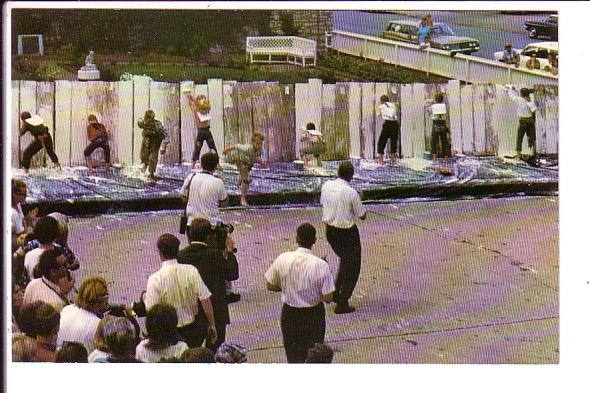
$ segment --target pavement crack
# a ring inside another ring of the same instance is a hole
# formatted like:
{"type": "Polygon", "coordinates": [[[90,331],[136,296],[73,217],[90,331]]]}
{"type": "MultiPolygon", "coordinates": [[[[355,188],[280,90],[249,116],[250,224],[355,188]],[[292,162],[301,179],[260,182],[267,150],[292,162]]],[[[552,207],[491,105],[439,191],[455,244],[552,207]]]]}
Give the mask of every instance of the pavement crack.
{"type": "MultiPolygon", "coordinates": [[[[534,322],[554,320],[559,320],[559,316],[547,316],[549,317],[532,318],[513,321],[488,323],[479,324],[467,326],[462,326],[450,328],[425,330],[421,331],[412,331],[400,333],[379,334],[356,337],[351,337],[339,339],[326,340],[325,343],[342,343],[354,341],[372,340],[376,339],[414,336],[422,336],[432,334],[455,332],[476,329],[493,327],[512,326],[534,322]]],[[[249,349],[249,351],[261,351],[284,348],[283,344],[271,346],[259,347],[249,349]]]]}

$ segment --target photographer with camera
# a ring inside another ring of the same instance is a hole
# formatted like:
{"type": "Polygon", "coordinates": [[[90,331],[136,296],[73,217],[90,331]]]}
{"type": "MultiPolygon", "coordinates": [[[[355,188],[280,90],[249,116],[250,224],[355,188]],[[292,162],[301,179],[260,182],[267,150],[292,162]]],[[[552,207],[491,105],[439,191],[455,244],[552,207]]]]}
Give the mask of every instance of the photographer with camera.
{"type": "MultiPolygon", "coordinates": [[[[189,226],[195,218],[203,218],[214,224],[219,225],[221,222],[219,216],[219,207],[228,207],[228,196],[222,179],[215,176],[214,171],[218,168],[219,162],[219,156],[214,152],[208,152],[202,156],[201,161],[202,170],[196,173],[189,175],[185,180],[180,192],[181,197],[186,206],[186,221],[189,226]]],[[[240,294],[234,293],[231,282],[227,280],[226,285],[226,296],[229,303],[235,302],[240,300],[240,294]]]]}
{"type": "MultiPolygon", "coordinates": [[[[228,234],[233,228],[219,224],[213,228],[210,222],[203,218],[195,218],[188,229],[189,245],[178,252],[177,259],[179,264],[187,264],[196,267],[205,284],[212,293],[211,299],[218,339],[217,341],[211,340],[207,337],[206,347],[214,351],[225,341],[226,325],[230,323],[229,312],[225,289],[225,281],[236,280],[239,276],[239,267],[234,253],[234,241],[228,234]]],[[[201,313],[197,318],[201,327],[201,332],[205,321],[201,313]]],[[[202,336],[201,342],[206,337],[202,336]]]]}
{"type": "MultiPolygon", "coordinates": [[[[215,342],[217,338],[216,323],[212,303],[212,295],[197,269],[193,266],[179,263],[177,258],[180,242],[176,236],[167,233],[158,237],[157,246],[162,264],[161,269],[149,277],[144,298],[145,309],[149,311],[152,306],[159,303],[165,303],[175,307],[178,317],[178,333],[190,347],[196,347],[201,345],[206,334],[210,337],[211,342],[215,342]],[[206,320],[206,327],[201,330],[203,323],[199,324],[201,320],[206,320]]],[[[138,309],[135,304],[134,309],[138,309]]]]}

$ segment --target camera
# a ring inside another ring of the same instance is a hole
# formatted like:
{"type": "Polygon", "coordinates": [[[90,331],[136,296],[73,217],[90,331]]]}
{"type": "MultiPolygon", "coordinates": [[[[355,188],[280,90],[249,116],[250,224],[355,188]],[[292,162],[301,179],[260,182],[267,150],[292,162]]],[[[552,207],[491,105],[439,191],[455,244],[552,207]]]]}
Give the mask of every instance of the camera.
{"type": "MultiPolygon", "coordinates": [[[[234,227],[230,224],[225,224],[220,222],[212,227],[212,231],[210,241],[210,246],[218,249],[225,250],[227,238],[234,231],[234,227]]],[[[237,252],[237,248],[233,247],[233,253],[237,252]]]]}

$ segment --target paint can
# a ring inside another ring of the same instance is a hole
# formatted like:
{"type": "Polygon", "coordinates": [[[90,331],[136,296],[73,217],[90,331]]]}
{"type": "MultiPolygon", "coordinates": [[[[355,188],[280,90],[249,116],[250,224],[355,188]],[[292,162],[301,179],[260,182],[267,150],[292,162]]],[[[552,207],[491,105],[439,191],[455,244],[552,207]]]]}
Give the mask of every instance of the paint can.
{"type": "Polygon", "coordinates": [[[303,171],[304,169],[304,162],[301,160],[295,160],[294,162],[293,160],[294,169],[299,171],[303,171]]]}

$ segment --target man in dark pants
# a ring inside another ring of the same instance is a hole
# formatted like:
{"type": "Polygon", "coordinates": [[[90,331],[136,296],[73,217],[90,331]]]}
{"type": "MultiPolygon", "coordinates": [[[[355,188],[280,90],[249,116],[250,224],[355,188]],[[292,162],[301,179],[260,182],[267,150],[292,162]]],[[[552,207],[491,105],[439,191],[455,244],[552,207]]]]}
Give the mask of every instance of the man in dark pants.
{"type": "Polygon", "coordinates": [[[323,221],[326,225],[326,237],[328,242],[341,261],[335,282],[336,292],[334,298],[336,305],[334,312],[340,314],[352,312],[356,309],[348,304],[354,290],[359,276],[361,265],[361,248],[360,235],[355,222],[355,218],[366,219],[366,211],[361,202],[359,195],[349,184],[354,174],[354,167],[350,162],[346,161],[340,164],[338,171],[338,179],[327,181],[322,187],[320,200],[323,210],[323,221]]]}
{"type": "Polygon", "coordinates": [[[266,286],[268,290],[282,292],[281,299],[283,303],[280,322],[287,359],[289,363],[304,363],[307,357],[307,352],[315,343],[324,343],[325,333],[325,311],[323,302],[328,303],[332,301],[334,293],[334,281],[327,262],[314,255],[310,250],[316,241],[316,230],[311,224],[305,223],[297,228],[297,242],[299,247],[296,251],[283,253],[274,261],[265,274],[266,286]]]}
{"type": "MultiPolygon", "coordinates": [[[[205,343],[207,348],[215,352],[220,345],[225,341],[226,325],[230,323],[228,305],[226,297],[225,282],[235,280],[239,277],[239,267],[233,251],[234,243],[232,238],[228,235],[224,251],[208,245],[213,234],[210,222],[203,218],[194,218],[188,229],[188,236],[190,244],[178,252],[177,259],[180,264],[187,264],[196,267],[204,282],[212,294],[211,299],[217,334],[217,340],[212,342],[207,338],[205,343]]],[[[196,319],[206,328],[206,321],[202,312],[196,319]]],[[[207,337],[203,334],[201,342],[207,337]]],[[[207,329],[200,329],[205,333],[207,329]]]]}
{"type": "Polygon", "coordinates": [[[97,118],[94,114],[88,115],[87,136],[90,143],[85,149],[84,152],[86,163],[90,173],[94,172],[90,160],[90,155],[98,148],[102,148],[104,153],[105,167],[106,172],[110,170],[110,148],[108,142],[108,133],[105,126],[101,123],[99,123],[97,118]]]}
{"type": "Polygon", "coordinates": [[[30,113],[25,111],[20,116],[22,123],[20,130],[20,135],[21,137],[29,131],[34,138],[34,139],[25,150],[23,153],[22,164],[25,170],[25,175],[28,175],[32,159],[34,155],[44,148],[57,169],[62,170],[57,156],[54,151],[53,142],[48,127],[43,124],[43,120],[37,114],[33,117],[30,113]]]}
{"type": "Polygon", "coordinates": [[[522,140],[526,134],[529,147],[531,148],[533,157],[537,156],[536,147],[536,140],[535,117],[537,108],[530,95],[532,91],[527,88],[520,89],[520,95],[518,95],[514,86],[511,89],[507,87],[508,95],[517,105],[517,115],[519,118],[519,126],[517,131],[516,152],[516,159],[521,160],[522,140]]]}

